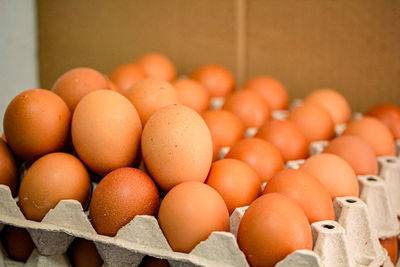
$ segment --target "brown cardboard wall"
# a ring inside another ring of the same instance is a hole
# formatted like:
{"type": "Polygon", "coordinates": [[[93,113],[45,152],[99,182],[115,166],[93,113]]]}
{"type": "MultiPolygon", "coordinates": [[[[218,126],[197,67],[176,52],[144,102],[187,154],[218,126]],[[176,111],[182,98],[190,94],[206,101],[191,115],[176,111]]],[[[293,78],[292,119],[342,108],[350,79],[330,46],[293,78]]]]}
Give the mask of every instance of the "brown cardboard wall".
{"type": "Polygon", "coordinates": [[[317,0],[298,1],[294,0],[204,0],[200,1],[192,0],[116,0],[112,1],[100,0],[94,1],[62,0],[54,1],[38,0],[39,53],[41,86],[49,89],[57,77],[68,69],[79,66],[90,66],[107,74],[119,64],[135,59],[147,51],[158,51],[166,54],[175,62],[180,73],[186,74],[202,64],[213,62],[225,65],[237,75],[240,85],[245,78],[260,74],[268,74],[281,80],[287,87],[292,98],[302,97],[312,90],[322,87],[330,87],[338,90],[346,96],[354,109],[363,111],[374,104],[385,102],[400,104],[400,5],[400,1],[358,0],[323,1],[317,0]]]}

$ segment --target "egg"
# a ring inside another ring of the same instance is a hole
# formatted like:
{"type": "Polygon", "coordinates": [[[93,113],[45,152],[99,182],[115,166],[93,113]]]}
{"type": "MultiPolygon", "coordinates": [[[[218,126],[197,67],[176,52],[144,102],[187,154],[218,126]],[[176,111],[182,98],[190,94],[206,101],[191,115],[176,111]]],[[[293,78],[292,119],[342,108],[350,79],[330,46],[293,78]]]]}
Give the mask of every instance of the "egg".
{"type": "Polygon", "coordinates": [[[193,109],[201,114],[203,112],[208,108],[209,104],[209,94],[207,90],[201,85],[197,82],[191,79],[181,79],[174,82],[173,85],[177,92],[180,103],[185,105],[193,109]]]}
{"type": "Polygon", "coordinates": [[[64,150],[69,139],[69,134],[71,114],[65,102],[57,95],[50,91],[42,89],[32,89],[23,92],[16,96],[9,104],[4,115],[4,122],[3,120],[4,131],[8,144],[14,153],[20,158],[27,161],[32,161],[48,153],[64,150]]]}
{"type": "Polygon", "coordinates": [[[267,103],[255,92],[248,90],[239,90],[228,96],[222,108],[233,113],[239,117],[243,123],[246,128],[253,127],[259,127],[263,124],[270,119],[271,113],[267,103]]]}
{"type": "Polygon", "coordinates": [[[237,159],[242,161],[246,163],[255,170],[261,182],[265,182],[269,180],[275,173],[283,169],[284,167],[283,159],[278,149],[269,142],[259,138],[249,138],[240,141],[232,147],[226,157],[227,158],[237,159]]]}
{"type": "Polygon", "coordinates": [[[270,77],[264,76],[256,76],[247,81],[243,86],[243,89],[248,89],[256,91],[268,104],[269,107],[272,111],[277,110],[287,109],[289,102],[289,97],[287,92],[284,86],[278,81],[270,77]]]}
{"type": "Polygon", "coordinates": [[[238,245],[245,255],[248,261],[251,266],[275,266],[275,264],[283,259],[289,254],[299,249],[306,249],[311,250],[313,245],[311,229],[306,216],[301,207],[294,201],[283,195],[275,193],[270,193],[262,196],[255,200],[249,207],[245,213],[240,223],[237,236],[238,245]]]}
{"type": "Polygon", "coordinates": [[[333,154],[326,153],[322,153],[308,158],[300,167],[300,169],[310,174],[318,179],[325,187],[329,192],[332,200],[337,197],[350,196],[359,197],[359,190],[358,181],[355,173],[351,166],[342,158],[333,154]]]}
{"type": "Polygon", "coordinates": [[[397,106],[389,104],[380,104],[382,105],[377,105],[373,107],[365,113],[365,115],[374,117],[378,119],[386,125],[390,130],[395,139],[400,139],[400,108],[397,106]]]}
{"type": "Polygon", "coordinates": [[[272,120],[267,122],[259,128],[255,137],[261,138],[273,144],[281,153],[284,160],[285,161],[302,159],[308,157],[309,151],[309,142],[305,135],[302,131],[300,127],[292,121],[284,120],[272,120]]]}
{"type": "Polygon", "coordinates": [[[163,55],[159,53],[147,53],[139,58],[136,62],[144,71],[147,77],[166,81],[171,82],[175,79],[176,75],[176,70],[174,65],[170,59],[163,55]]]}
{"type": "Polygon", "coordinates": [[[120,94],[110,90],[98,90],[85,96],[77,106],[73,115],[71,129],[72,142],[79,157],[88,167],[92,171],[102,176],[115,169],[122,167],[131,166],[135,161],[138,154],[140,143],[140,138],[142,131],[142,125],[138,114],[135,108],[130,101],[120,94]]]}
{"type": "Polygon", "coordinates": [[[3,244],[8,256],[12,259],[23,262],[26,262],[35,247],[31,237],[26,229],[16,227],[8,225],[6,225],[3,230],[2,233],[3,244]]]}
{"type": "Polygon", "coordinates": [[[244,138],[244,132],[245,130],[244,125],[240,119],[234,114],[228,111],[224,110],[210,110],[203,113],[203,118],[207,125],[210,131],[212,137],[213,147],[213,160],[219,159],[219,152],[222,147],[231,147],[240,140],[244,138]]]}
{"type": "Polygon", "coordinates": [[[330,194],[321,182],[316,178],[304,171],[300,170],[289,169],[287,170],[283,170],[275,174],[268,182],[264,190],[263,194],[274,193],[278,193],[284,195],[297,202],[304,211],[310,224],[318,221],[329,220],[335,220],[335,216],[334,209],[330,194]]]}
{"type": "Polygon", "coordinates": [[[203,183],[190,181],[181,183],[173,188],[167,193],[160,206],[158,216],[158,220],[161,228],[172,249],[175,251],[188,253],[198,244],[202,241],[206,240],[211,233],[215,231],[229,231],[229,215],[228,210],[222,197],[211,187],[203,183]]]}
{"type": "Polygon", "coordinates": [[[352,121],[347,127],[343,133],[343,135],[351,135],[356,136],[360,138],[370,145],[374,151],[376,156],[395,156],[395,147],[394,138],[389,129],[382,122],[377,119],[370,117],[366,116],[360,119],[352,121]]]}
{"type": "Polygon", "coordinates": [[[224,97],[234,89],[235,84],[233,76],[229,70],[222,66],[215,64],[209,64],[202,66],[194,71],[189,77],[197,81],[209,91],[211,97],[224,97]]]}
{"type": "Polygon", "coordinates": [[[371,146],[360,138],[355,136],[341,136],[334,139],[324,148],[324,153],[330,153],[339,156],[349,163],[357,175],[369,175],[367,174],[378,175],[378,165],[375,154],[371,146]]]}
{"type": "Polygon", "coordinates": [[[85,209],[89,198],[91,186],[89,174],[84,165],[75,157],[69,154],[58,152],[45,155],[40,158],[31,165],[25,174],[20,186],[19,195],[19,205],[23,213],[28,220],[41,221],[48,211],[56,206],[59,201],[65,199],[74,199],[80,202],[85,209]]]}
{"type": "Polygon", "coordinates": [[[122,94],[123,93],[121,89],[113,82],[110,80],[108,80],[108,84],[109,84],[108,88],[111,90],[122,94]]]}
{"type": "Polygon", "coordinates": [[[144,172],[134,168],[125,167],[113,171],[106,175],[99,183],[94,191],[90,205],[90,218],[96,232],[102,235],[115,236],[119,229],[131,221],[137,215],[156,215],[159,207],[159,196],[157,187],[149,176],[144,172]]]}
{"type": "Polygon", "coordinates": [[[103,261],[99,254],[93,241],[88,240],[80,238],[75,238],[69,249],[69,251],[71,262],[75,267],[100,267],[103,265],[103,261]]]}
{"type": "Polygon", "coordinates": [[[382,247],[386,249],[391,260],[391,261],[394,265],[397,263],[398,253],[398,241],[396,236],[393,236],[395,237],[384,239],[380,239],[380,243],[382,246],[382,247]]]}
{"type": "Polygon", "coordinates": [[[169,190],[174,186],[185,181],[195,181],[204,182],[208,174],[211,164],[213,152],[212,141],[210,132],[206,124],[199,114],[193,110],[183,105],[170,105],[159,110],[149,119],[144,128],[141,141],[142,155],[147,169],[160,188],[165,191],[169,190]]]}
{"type": "Polygon", "coordinates": [[[156,258],[149,256],[145,256],[139,266],[140,267],[169,267],[170,265],[168,261],[169,260],[156,258]]]}
{"type": "Polygon", "coordinates": [[[155,112],[161,108],[169,105],[174,104],[180,103],[176,89],[169,83],[165,81],[152,79],[144,79],[134,84],[129,90],[126,94],[127,97],[135,107],[141,119],[142,125],[145,125],[148,120],[155,112]]]}
{"type": "Polygon", "coordinates": [[[246,206],[256,199],[261,193],[260,179],[258,177],[256,172],[247,164],[239,160],[233,159],[222,159],[224,160],[219,160],[213,163],[207,178],[206,183],[217,191],[223,198],[227,206],[230,215],[236,208],[246,206]]]}
{"type": "Polygon", "coordinates": [[[309,141],[311,142],[315,141],[328,140],[334,137],[334,123],[331,116],[329,112],[319,105],[310,102],[306,102],[292,110],[289,114],[287,119],[297,124],[301,129],[309,141]]]}
{"type": "Polygon", "coordinates": [[[51,89],[55,93],[61,97],[65,102],[71,111],[73,112],[76,106],[81,99],[87,94],[93,91],[101,89],[108,89],[109,85],[107,80],[102,74],[95,70],[90,68],[75,68],[68,71],[59,77],[54,84],[51,89]]]}
{"type": "Polygon", "coordinates": [[[10,189],[13,196],[15,196],[17,192],[17,187],[19,179],[18,174],[18,170],[16,162],[14,156],[10,150],[5,142],[1,139],[0,140],[0,184],[2,184],[7,185],[10,189]]]}
{"type": "Polygon", "coordinates": [[[138,65],[134,63],[128,63],[121,65],[114,69],[109,76],[109,79],[119,88],[120,88],[123,94],[126,94],[130,88],[131,87],[137,82],[142,79],[146,78],[146,75],[142,68],[138,65]]]}

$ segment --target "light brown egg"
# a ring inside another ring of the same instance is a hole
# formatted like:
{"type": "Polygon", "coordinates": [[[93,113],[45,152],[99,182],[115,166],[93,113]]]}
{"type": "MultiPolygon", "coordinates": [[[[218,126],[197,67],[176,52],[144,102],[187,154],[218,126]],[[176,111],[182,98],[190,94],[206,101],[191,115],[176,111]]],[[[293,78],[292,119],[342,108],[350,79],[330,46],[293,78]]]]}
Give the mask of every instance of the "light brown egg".
{"type": "Polygon", "coordinates": [[[228,96],[222,108],[233,113],[239,117],[243,123],[246,128],[251,127],[259,127],[263,124],[270,119],[271,113],[267,103],[257,93],[250,90],[239,90],[228,96]]]}
{"type": "Polygon", "coordinates": [[[289,169],[287,170],[283,170],[275,174],[268,182],[264,190],[263,194],[274,193],[278,193],[286,196],[297,202],[304,211],[310,224],[318,221],[329,220],[335,220],[335,216],[334,209],[330,194],[321,182],[316,178],[304,171],[300,170],[289,169]]]}
{"type": "Polygon", "coordinates": [[[375,154],[372,148],[364,141],[358,137],[347,135],[349,136],[344,135],[334,139],[324,148],[324,153],[330,153],[339,156],[348,162],[353,169],[357,175],[365,175],[369,174],[376,175],[378,174],[378,165],[375,154]]]}
{"type": "Polygon", "coordinates": [[[123,94],[126,94],[131,87],[137,82],[142,79],[146,78],[146,75],[142,68],[137,65],[138,64],[132,63],[128,63],[119,66],[113,70],[109,76],[109,78],[116,86],[120,88],[123,94]]]}
{"type": "Polygon", "coordinates": [[[215,64],[209,64],[201,67],[195,70],[190,76],[193,79],[197,81],[209,91],[211,97],[224,97],[234,89],[235,84],[233,76],[229,70],[222,66],[215,64]]]}
{"type": "Polygon", "coordinates": [[[159,53],[147,53],[139,58],[136,62],[144,71],[147,77],[155,79],[158,79],[166,81],[171,82],[175,79],[176,75],[176,70],[174,65],[170,59],[163,55],[159,53]]]}
{"type": "Polygon", "coordinates": [[[297,107],[289,113],[288,120],[293,122],[297,124],[301,129],[309,141],[311,142],[315,141],[328,140],[334,137],[334,123],[330,114],[322,107],[317,104],[311,102],[307,102],[297,107]]]}
{"type": "Polygon", "coordinates": [[[185,181],[195,181],[204,182],[208,174],[211,165],[212,157],[212,141],[209,129],[204,121],[198,113],[191,109],[183,105],[170,105],[159,110],[149,119],[144,128],[141,141],[142,155],[147,169],[153,178],[162,190],[166,191],[170,190],[173,186],[185,181]]]}
{"type": "Polygon", "coordinates": [[[275,173],[283,169],[284,167],[283,159],[278,149],[269,142],[259,138],[249,138],[240,141],[232,147],[226,157],[240,160],[246,163],[255,170],[261,182],[265,182],[269,180],[275,173]]]}
{"type": "Polygon", "coordinates": [[[45,154],[63,150],[66,146],[69,139],[69,134],[71,114],[65,102],[57,95],[50,91],[42,89],[32,89],[23,92],[18,95],[11,101],[6,110],[4,117],[4,131],[8,144],[14,153],[20,158],[28,161],[32,161],[45,154]]]}
{"type": "Polygon", "coordinates": [[[172,84],[176,89],[180,103],[185,105],[193,109],[201,114],[203,112],[208,108],[209,104],[209,92],[201,85],[197,82],[191,79],[181,79],[176,81],[172,84]]]}
{"type": "Polygon", "coordinates": [[[113,171],[106,175],[100,182],[93,193],[90,205],[90,219],[97,233],[110,236],[115,236],[119,229],[131,221],[137,215],[156,215],[159,207],[159,196],[157,187],[149,176],[145,173],[137,169],[125,167],[113,171]]]}
{"type": "Polygon", "coordinates": [[[229,231],[229,215],[228,210],[222,197],[211,187],[205,184],[198,182],[185,182],[176,186],[167,193],[160,206],[158,217],[159,224],[172,249],[176,251],[188,253],[198,244],[202,241],[206,240],[213,231],[229,231]]]}
{"type": "Polygon", "coordinates": [[[35,247],[31,237],[26,229],[16,227],[8,225],[6,225],[2,231],[3,243],[5,249],[8,255],[11,259],[23,262],[26,262],[35,247]]]}
{"type": "Polygon", "coordinates": [[[110,80],[108,80],[109,87],[107,87],[111,90],[122,94],[123,93],[121,89],[117,86],[116,85],[115,83],[110,80]]]}
{"type": "Polygon", "coordinates": [[[301,207],[294,201],[283,195],[275,193],[270,193],[262,196],[255,200],[249,207],[245,213],[240,223],[238,231],[237,239],[239,247],[244,253],[248,261],[251,266],[260,266],[273,267],[278,262],[285,258],[289,254],[299,249],[306,249],[311,250],[313,245],[311,229],[306,216],[301,207]]]}
{"type": "Polygon", "coordinates": [[[273,144],[281,153],[284,160],[285,161],[301,159],[308,157],[309,151],[309,142],[304,134],[298,125],[291,121],[285,120],[272,120],[267,122],[259,128],[255,137],[261,138],[273,144]]]}
{"type": "Polygon", "coordinates": [[[102,267],[103,261],[99,254],[93,241],[88,240],[80,238],[75,238],[69,249],[71,261],[74,267],[102,267]]]}
{"type": "Polygon", "coordinates": [[[318,179],[325,187],[329,192],[332,200],[337,197],[352,196],[359,197],[359,188],[357,178],[355,173],[351,166],[342,158],[333,154],[325,153],[320,154],[316,155],[309,158],[301,165],[300,169],[310,174],[318,179]]]}
{"type": "Polygon", "coordinates": [[[382,247],[386,249],[391,260],[391,261],[394,265],[397,263],[398,253],[398,241],[396,236],[393,236],[395,237],[384,239],[380,239],[380,243],[382,246],[382,247]]]}
{"type": "Polygon", "coordinates": [[[18,171],[16,162],[14,156],[7,145],[3,140],[0,140],[0,184],[2,184],[7,185],[10,189],[13,196],[15,196],[17,192],[17,187],[19,178],[18,175],[18,171]]]}
{"type": "Polygon", "coordinates": [[[26,218],[35,221],[41,221],[48,211],[56,206],[59,201],[65,199],[74,199],[80,202],[85,209],[89,198],[91,185],[89,174],[83,164],[75,157],[69,154],[58,152],[45,155],[40,158],[31,165],[27,171],[21,183],[19,194],[19,205],[26,218]]]}
{"type": "Polygon", "coordinates": [[[268,105],[271,110],[280,110],[288,108],[289,98],[288,94],[284,86],[278,81],[270,77],[264,76],[256,76],[247,81],[243,86],[243,89],[248,89],[256,91],[268,104],[268,105]]]}
{"type": "Polygon", "coordinates": [[[210,131],[212,137],[213,147],[213,160],[217,160],[219,157],[219,152],[222,147],[230,147],[232,146],[244,137],[244,133],[245,129],[243,124],[241,120],[234,114],[228,111],[224,110],[210,110],[203,113],[203,118],[207,125],[210,131]]]}
{"type": "Polygon", "coordinates": [[[173,104],[177,104],[181,102],[179,102],[178,94],[175,88],[169,83],[165,81],[152,79],[144,79],[134,84],[129,90],[126,94],[126,96],[131,102],[135,107],[141,119],[142,125],[145,125],[147,121],[155,112],[163,107],[173,104]]]}
{"type": "Polygon", "coordinates": [[[365,115],[374,117],[378,119],[386,125],[390,130],[395,139],[400,139],[400,109],[398,106],[387,104],[383,104],[375,106],[374,107],[367,111],[365,115]]]}
{"type": "Polygon", "coordinates": [[[139,150],[142,127],[139,116],[134,106],[125,97],[118,93],[108,90],[98,90],[85,96],[77,106],[73,115],[71,127],[72,142],[79,157],[92,171],[100,175],[104,175],[113,170],[121,167],[130,166],[135,162],[139,150]]]}
{"type": "Polygon", "coordinates": [[[395,147],[394,138],[389,129],[382,122],[375,118],[366,116],[360,119],[352,121],[347,127],[343,134],[344,135],[351,135],[356,136],[360,138],[370,145],[374,151],[376,156],[395,156],[395,147]]]}
{"type": "Polygon", "coordinates": [[[59,77],[54,84],[51,90],[61,97],[65,102],[71,111],[73,111],[80,100],[87,94],[93,91],[101,89],[108,89],[109,85],[107,80],[102,74],[95,70],[90,68],[76,68],[68,71],[59,77]]]}
{"type": "Polygon", "coordinates": [[[217,191],[223,198],[226,204],[230,214],[238,207],[247,206],[258,197],[261,193],[260,179],[258,177],[256,172],[247,164],[239,160],[233,159],[224,159],[216,161],[212,164],[206,183],[217,191]]]}
{"type": "Polygon", "coordinates": [[[345,123],[349,121],[351,116],[351,110],[349,104],[345,98],[338,92],[334,90],[330,89],[319,89],[308,95],[305,99],[306,102],[312,102],[318,104],[324,108],[328,111],[332,118],[334,123],[337,124],[345,123]]]}

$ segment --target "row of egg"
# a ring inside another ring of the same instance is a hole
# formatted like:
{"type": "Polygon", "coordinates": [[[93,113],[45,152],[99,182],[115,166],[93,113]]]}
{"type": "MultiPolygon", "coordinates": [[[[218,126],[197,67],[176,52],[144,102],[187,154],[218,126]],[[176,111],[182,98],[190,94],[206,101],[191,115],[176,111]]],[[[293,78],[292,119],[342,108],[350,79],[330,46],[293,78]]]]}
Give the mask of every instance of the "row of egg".
{"type": "MultiPolygon", "coordinates": [[[[90,219],[98,233],[112,236],[137,214],[158,215],[160,225],[172,248],[177,251],[188,252],[213,231],[229,231],[229,214],[237,207],[252,204],[254,212],[247,212],[239,230],[238,243],[252,265],[274,263],[295,249],[313,247],[308,223],[334,218],[331,199],[337,196],[358,196],[357,174],[377,174],[376,155],[394,155],[394,136],[399,123],[397,107],[390,106],[378,107],[369,112],[391,127],[392,132],[378,120],[367,117],[350,123],[342,136],[333,140],[325,151],[339,156],[325,153],[308,159],[299,170],[283,170],[285,161],[307,157],[309,142],[330,139],[334,136],[334,125],[350,120],[350,108],[345,99],[333,90],[319,90],[306,97],[304,103],[290,112],[287,120],[270,120],[272,110],[287,109],[289,100],[285,88],[277,81],[267,77],[257,77],[249,80],[241,90],[233,92],[234,84],[232,76],[225,68],[215,65],[203,66],[190,75],[191,79],[174,80],[176,75],[172,62],[160,55],[148,53],[136,62],[123,65],[112,72],[108,79],[93,69],[85,68],[74,69],[61,76],[50,91],[36,89],[23,92],[11,102],[4,117],[5,138],[12,152],[21,160],[33,162],[24,177],[19,190],[19,204],[26,218],[38,221],[62,199],[78,199],[85,208],[90,200],[90,176],[86,167],[101,180],[90,201],[90,219]],[[207,110],[210,97],[226,98],[222,110],[207,110]],[[244,139],[245,128],[259,128],[255,138],[244,139]],[[217,160],[222,147],[231,147],[226,160],[217,160]],[[261,182],[268,182],[264,192],[268,197],[261,198],[261,182]],[[158,189],[167,193],[160,205],[158,189]],[[137,166],[146,172],[126,166],[137,166]],[[294,236],[298,242],[291,242],[294,236]]],[[[16,166],[6,145],[2,143],[6,171],[1,183],[8,184],[15,194],[17,189],[16,166]]]]}

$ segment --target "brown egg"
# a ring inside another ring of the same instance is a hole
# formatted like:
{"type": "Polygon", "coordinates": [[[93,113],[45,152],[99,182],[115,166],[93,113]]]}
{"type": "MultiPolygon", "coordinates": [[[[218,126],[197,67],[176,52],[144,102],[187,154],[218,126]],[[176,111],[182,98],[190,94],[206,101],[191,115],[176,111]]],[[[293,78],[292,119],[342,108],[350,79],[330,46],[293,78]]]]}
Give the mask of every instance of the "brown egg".
{"type": "Polygon", "coordinates": [[[245,128],[252,127],[259,127],[263,124],[270,119],[271,113],[267,103],[255,92],[248,90],[239,90],[228,96],[222,108],[233,113],[239,117],[244,124],[245,128]]]}
{"type": "Polygon", "coordinates": [[[273,267],[278,262],[283,259],[289,254],[299,249],[306,249],[311,250],[313,245],[311,229],[306,216],[301,207],[294,201],[285,196],[275,193],[271,193],[262,196],[255,200],[249,207],[245,213],[240,223],[238,231],[237,239],[239,247],[244,253],[248,261],[251,266],[260,266],[273,267]]]}
{"type": "Polygon", "coordinates": [[[382,246],[382,247],[386,249],[390,258],[392,263],[395,265],[397,261],[398,255],[398,243],[397,238],[395,235],[394,237],[385,239],[380,239],[380,243],[382,246]]]}
{"type": "Polygon", "coordinates": [[[322,107],[316,104],[308,102],[297,107],[289,113],[289,115],[287,119],[297,124],[301,129],[304,133],[307,138],[310,142],[316,141],[327,140],[331,139],[334,135],[334,123],[329,113],[322,107]]]}
{"type": "Polygon", "coordinates": [[[166,191],[170,190],[173,186],[185,181],[195,181],[204,182],[208,174],[211,165],[212,157],[212,141],[209,129],[204,121],[198,113],[191,109],[183,105],[170,105],[156,112],[149,120],[144,128],[141,141],[142,155],[147,169],[153,178],[162,190],[166,191]]]}
{"type": "Polygon", "coordinates": [[[51,90],[61,97],[65,102],[68,106],[71,111],[73,111],[80,100],[87,94],[93,91],[101,89],[108,89],[109,85],[107,80],[102,74],[95,70],[90,68],[76,68],[68,71],[59,77],[54,84],[51,90]]]}
{"type": "Polygon", "coordinates": [[[203,113],[203,118],[207,125],[210,131],[212,137],[213,147],[213,160],[219,159],[219,152],[222,147],[230,147],[232,146],[244,137],[244,133],[245,129],[243,124],[241,120],[234,114],[228,111],[224,110],[210,110],[203,113]]]}
{"type": "Polygon", "coordinates": [[[180,103],[185,105],[193,109],[201,114],[203,112],[208,108],[209,104],[209,94],[207,90],[201,85],[197,82],[191,79],[181,79],[174,82],[173,85],[176,89],[180,103]]]}
{"type": "Polygon", "coordinates": [[[110,80],[108,80],[108,84],[109,84],[108,88],[111,90],[122,94],[122,90],[117,86],[110,80]]]}
{"type": "Polygon", "coordinates": [[[161,204],[158,215],[158,219],[160,226],[172,249],[176,251],[188,253],[198,244],[202,241],[206,240],[213,231],[229,231],[229,215],[228,210],[222,197],[211,187],[205,184],[198,182],[185,182],[176,186],[167,193],[161,204]]]}
{"type": "Polygon", "coordinates": [[[45,155],[40,158],[31,165],[27,171],[21,183],[19,194],[19,205],[26,218],[35,221],[41,221],[48,211],[56,206],[59,201],[65,199],[74,199],[80,202],[85,209],[89,198],[91,186],[89,174],[83,164],[75,157],[69,154],[58,152],[45,155]]]}
{"type": "Polygon", "coordinates": [[[142,68],[138,65],[134,63],[128,63],[119,66],[112,71],[109,77],[109,78],[114,84],[120,88],[123,94],[126,94],[130,88],[131,87],[137,82],[142,79],[146,78],[146,75],[142,68]]]}
{"type": "Polygon", "coordinates": [[[378,119],[386,125],[390,130],[395,139],[400,139],[400,108],[394,105],[386,104],[383,104],[375,106],[366,112],[366,115],[374,117],[378,119]]]}
{"type": "Polygon", "coordinates": [[[158,79],[166,81],[171,82],[176,78],[176,72],[175,67],[171,60],[165,56],[161,54],[157,53],[147,53],[139,58],[136,63],[143,69],[147,77],[155,79],[158,79]]]}
{"type": "Polygon", "coordinates": [[[168,261],[169,260],[156,258],[149,256],[145,256],[139,266],[140,267],[169,267],[170,265],[168,261]]]}
{"type": "Polygon", "coordinates": [[[240,160],[246,163],[255,170],[262,183],[263,182],[266,182],[277,172],[283,169],[284,165],[282,157],[278,149],[268,142],[262,139],[258,138],[249,138],[240,141],[232,147],[226,157],[240,160]]]}
{"type": "Polygon", "coordinates": [[[14,156],[8,147],[6,143],[2,140],[0,140],[0,184],[2,184],[7,185],[10,189],[13,196],[15,196],[17,192],[17,187],[19,178],[18,175],[18,171],[16,162],[14,156]]]}
{"type": "Polygon", "coordinates": [[[130,166],[134,163],[137,157],[139,149],[142,127],[139,116],[135,108],[125,97],[118,93],[108,90],[98,90],[85,96],[77,106],[73,115],[71,127],[72,142],[79,157],[92,171],[100,175],[104,175],[113,170],[121,167],[130,166]]]}
{"type": "Polygon", "coordinates": [[[300,169],[310,174],[318,179],[325,187],[329,192],[331,196],[332,200],[337,197],[352,196],[359,197],[359,190],[358,181],[355,173],[351,166],[342,158],[333,154],[322,153],[317,155],[316,155],[309,158],[301,165],[300,169]]]}
{"type": "Polygon", "coordinates": [[[348,135],[350,136],[341,136],[332,140],[324,149],[324,153],[330,153],[339,156],[349,163],[357,175],[365,175],[369,174],[376,175],[378,174],[378,165],[375,154],[372,148],[364,141],[358,137],[348,135]]]}
{"type": "Polygon", "coordinates": [[[286,196],[297,202],[304,211],[310,224],[318,221],[329,220],[335,220],[335,216],[334,209],[330,194],[321,182],[316,178],[304,171],[300,170],[289,169],[287,170],[283,170],[275,174],[268,182],[264,190],[263,194],[274,193],[278,193],[286,196]]]}
{"type": "Polygon", "coordinates": [[[229,70],[222,66],[214,64],[209,64],[201,67],[195,70],[190,76],[193,79],[197,81],[209,91],[211,97],[223,97],[233,90],[235,84],[233,76],[229,70]]]}
{"type": "Polygon", "coordinates": [[[78,267],[102,267],[103,261],[97,250],[95,244],[91,241],[84,239],[79,238],[75,238],[69,249],[70,256],[73,266],[78,267]]]}
{"type": "Polygon", "coordinates": [[[272,78],[265,76],[257,76],[249,80],[243,85],[243,89],[248,89],[256,91],[268,104],[269,108],[272,110],[280,110],[288,108],[289,98],[288,94],[284,86],[278,81],[272,78]]]}
{"type": "Polygon", "coordinates": [[[125,167],[113,171],[106,175],[100,182],[94,191],[90,205],[90,219],[97,233],[110,236],[115,236],[119,229],[126,225],[137,215],[156,215],[159,205],[159,194],[156,186],[150,177],[145,173],[137,169],[125,167]]]}
{"type": "Polygon", "coordinates": [[[165,81],[152,79],[144,79],[134,84],[126,94],[127,98],[132,102],[139,114],[142,124],[145,125],[148,120],[155,112],[163,107],[173,104],[179,103],[178,93],[174,87],[169,83],[165,81]]]}
{"type": "Polygon", "coordinates": [[[349,105],[346,99],[338,92],[334,90],[330,89],[319,89],[308,95],[305,99],[306,102],[312,102],[317,104],[321,106],[327,110],[331,116],[335,124],[339,124],[349,122],[351,115],[351,110],[349,105]]]}
{"type": "Polygon", "coordinates": [[[6,225],[3,230],[2,233],[3,244],[6,251],[8,255],[11,259],[19,261],[26,262],[33,250],[35,246],[30,235],[29,235],[28,231],[22,228],[14,227],[15,226],[6,225]]]}
{"type": "Polygon", "coordinates": [[[261,194],[260,180],[258,177],[256,172],[247,164],[239,160],[233,159],[224,159],[215,162],[212,164],[206,183],[217,191],[223,198],[226,204],[230,214],[238,207],[247,206],[261,194]]]}
{"type": "Polygon", "coordinates": [[[304,134],[298,125],[291,121],[285,120],[272,120],[267,122],[262,126],[258,130],[256,136],[265,140],[273,144],[281,153],[284,160],[285,161],[301,159],[308,157],[309,151],[309,142],[304,134]]]}
{"type": "Polygon", "coordinates": [[[50,91],[42,89],[32,89],[23,92],[18,95],[11,101],[6,110],[4,117],[4,131],[8,144],[15,154],[20,158],[28,161],[32,161],[45,154],[62,150],[66,147],[69,137],[69,131],[71,114],[65,102],[57,95],[50,91]]]}
{"type": "Polygon", "coordinates": [[[370,145],[374,151],[376,156],[395,156],[395,145],[393,136],[390,131],[382,122],[375,118],[366,116],[358,120],[355,120],[350,123],[349,124],[343,134],[344,135],[351,135],[356,136],[360,138],[370,145]]]}

